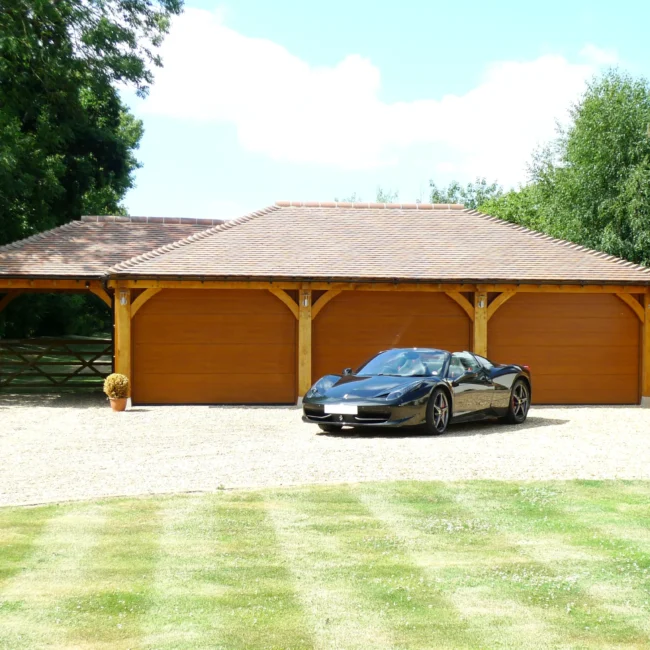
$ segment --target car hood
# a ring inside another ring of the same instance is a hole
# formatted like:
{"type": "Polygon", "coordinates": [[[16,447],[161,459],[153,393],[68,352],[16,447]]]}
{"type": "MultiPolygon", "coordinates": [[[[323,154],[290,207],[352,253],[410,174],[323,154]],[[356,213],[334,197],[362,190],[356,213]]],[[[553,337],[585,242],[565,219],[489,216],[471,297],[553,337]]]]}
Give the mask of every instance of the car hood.
{"type": "Polygon", "coordinates": [[[419,382],[435,380],[435,378],[429,377],[412,377],[378,376],[363,377],[355,376],[343,376],[331,387],[325,391],[324,397],[344,400],[347,399],[364,399],[384,397],[389,393],[401,387],[419,382]]]}

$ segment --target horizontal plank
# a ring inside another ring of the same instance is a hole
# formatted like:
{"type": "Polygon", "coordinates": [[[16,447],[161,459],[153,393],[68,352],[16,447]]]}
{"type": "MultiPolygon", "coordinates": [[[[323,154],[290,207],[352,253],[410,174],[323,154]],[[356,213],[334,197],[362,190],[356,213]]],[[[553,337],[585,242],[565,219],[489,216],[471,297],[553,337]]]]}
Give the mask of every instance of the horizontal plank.
{"type": "Polygon", "coordinates": [[[406,314],[415,317],[434,316],[438,318],[455,317],[462,319],[468,319],[467,315],[460,305],[443,293],[376,293],[344,291],[338,295],[325,306],[319,315],[319,319],[338,318],[356,315],[360,310],[371,309],[373,316],[392,316],[406,314]]]}
{"type": "Polygon", "coordinates": [[[142,341],[165,344],[177,342],[181,343],[208,344],[218,341],[227,341],[233,344],[243,344],[251,341],[272,344],[292,343],[295,339],[296,320],[287,309],[283,307],[285,314],[266,316],[262,318],[245,318],[240,315],[228,314],[192,314],[183,319],[175,314],[152,315],[144,314],[146,304],[134,321],[133,333],[136,344],[142,341]]]}
{"type": "Polygon", "coordinates": [[[239,314],[244,315],[267,314],[279,314],[284,316],[291,313],[286,306],[267,290],[251,290],[247,291],[235,290],[210,290],[201,292],[182,290],[163,290],[154,296],[144,304],[136,317],[136,321],[144,315],[178,313],[193,314],[239,314]]]}
{"type": "Polygon", "coordinates": [[[133,403],[172,404],[209,404],[248,403],[252,404],[273,403],[294,404],[296,399],[295,375],[291,374],[275,374],[269,375],[249,374],[228,376],[224,375],[171,374],[162,376],[146,374],[138,377],[133,386],[133,403]]]}
{"type": "Polygon", "coordinates": [[[632,372],[638,371],[639,361],[638,348],[630,347],[625,348],[603,347],[590,348],[586,347],[571,347],[565,348],[549,347],[545,348],[520,346],[516,347],[501,348],[494,346],[488,346],[488,355],[493,362],[502,363],[522,363],[531,366],[533,372],[537,371],[541,373],[550,371],[576,373],[580,374],[594,372],[611,372],[615,374],[625,373],[627,368],[632,372]]]}
{"type": "Polygon", "coordinates": [[[584,378],[580,383],[567,382],[565,377],[561,375],[551,376],[539,380],[533,379],[532,404],[638,404],[638,377],[618,377],[614,380],[607,381],[601,378],[597,381],[585,382],[584,378]]]}
{"type": "Polygon", "coordinates": [[[223,343],[214,342],[201,346],[199,350],[194,344],[180,344],[160,345],[147,342],[138,343],[134,348],[134,370],[140,377],[140,373],[165,372],[182,370],[183,373],[203,373],[226,374],[235,373],[243,369],[247,372],[267,373],[278,372],[293,373],[295,368],[295,347],[292,343],[285,345],[256,344],[239,345],[227,341],[223,343]]]}

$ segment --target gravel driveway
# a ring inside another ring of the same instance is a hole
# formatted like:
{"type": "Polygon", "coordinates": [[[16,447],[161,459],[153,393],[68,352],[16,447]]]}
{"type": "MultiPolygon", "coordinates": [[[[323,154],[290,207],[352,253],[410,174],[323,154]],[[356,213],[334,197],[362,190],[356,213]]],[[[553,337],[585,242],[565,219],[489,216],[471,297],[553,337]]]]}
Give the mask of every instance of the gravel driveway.
{"type": "Polygon", "coordinates": [[[482,423],[453,426],[443,437],[377,431],[331,435],[321,434],[315,425],[302,424],[298,407],[275,407],[142,406],[123,413],[113,413],[102,396],[22,396],[0,395],[0,505],[29,504],[104,496],[215,490],[222,488],[408,479],[443,480],[483,478],[533,480],[583,478],[650,479],[650,410],[633,407],[533,407],[526,423],[520,426],[482,423]]]}

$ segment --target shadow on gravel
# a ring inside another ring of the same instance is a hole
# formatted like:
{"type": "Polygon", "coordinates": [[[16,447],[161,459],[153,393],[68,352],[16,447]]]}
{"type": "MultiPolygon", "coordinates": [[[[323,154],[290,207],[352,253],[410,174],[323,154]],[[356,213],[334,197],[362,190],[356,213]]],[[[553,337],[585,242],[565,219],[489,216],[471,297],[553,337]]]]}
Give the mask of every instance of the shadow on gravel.
{"type": "Polygon", "coordinates": [[[91,407],[95,407],[104,406],[106,402],[105,394],[99,393],[67,393],[45,394],[6,394],[0,393],[0,408],[42,407],[61,408],[76,408],[85,409],[91,407]]]}
{"type": "Polygon", "coordinates": [[[518,425],[504,424],[491,420],[478,422],[451,424],[446,433],[441,436],[434,436],[428,433],[422,428],[416,427],[390,430],[379,428],[360,428],[356,429],[348,428],[336,433],[319,432],[320,436],[336,438],[375,438],[398,439],[425,437],[453,438],[458,437],[483,436],[506,432],[514,432],[556,425],[561,425],[571,422],[567,419],[547,418],[529,416],[523,424],[518,425]]]}

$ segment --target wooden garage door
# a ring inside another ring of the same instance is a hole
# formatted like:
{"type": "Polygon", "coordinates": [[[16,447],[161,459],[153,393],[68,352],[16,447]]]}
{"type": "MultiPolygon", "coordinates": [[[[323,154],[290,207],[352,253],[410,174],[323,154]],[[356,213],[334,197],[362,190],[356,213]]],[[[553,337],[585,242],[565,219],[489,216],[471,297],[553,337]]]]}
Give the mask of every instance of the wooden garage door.
{"type": "Polygon", "coordinates": [[[289,308],[267,291],[243,290],[163,290],[147,302],[138,312],[133,322],[133,400],[140,403],[296,403],[295,357],[296,321],[289,308]]]}
{"type": "Polygon", "coordinates": [[[488,355],[493,361],[503,363],[520,363],[530,365],[533,379],[533,402],[540,404],[576,404],[639,403],[639,349],[640,331],[638,318],[631,309],[615,296],[606,294],[544,294],[522,293],[516,295],[503,305],[489,321],[488,338],[488,355]]]}
{"type": "Polygon", "coordinates": [[[458,304],[443,293],[344,291],[324,307],[313,322],[312,344],[313,348],[312,367],[314,380],[328,373],[339,373],[346,367],[356,367],[379,351],[395,347],[434,347],[453,351],[470,349],[470,322],[468,316],[458,304]]]}

